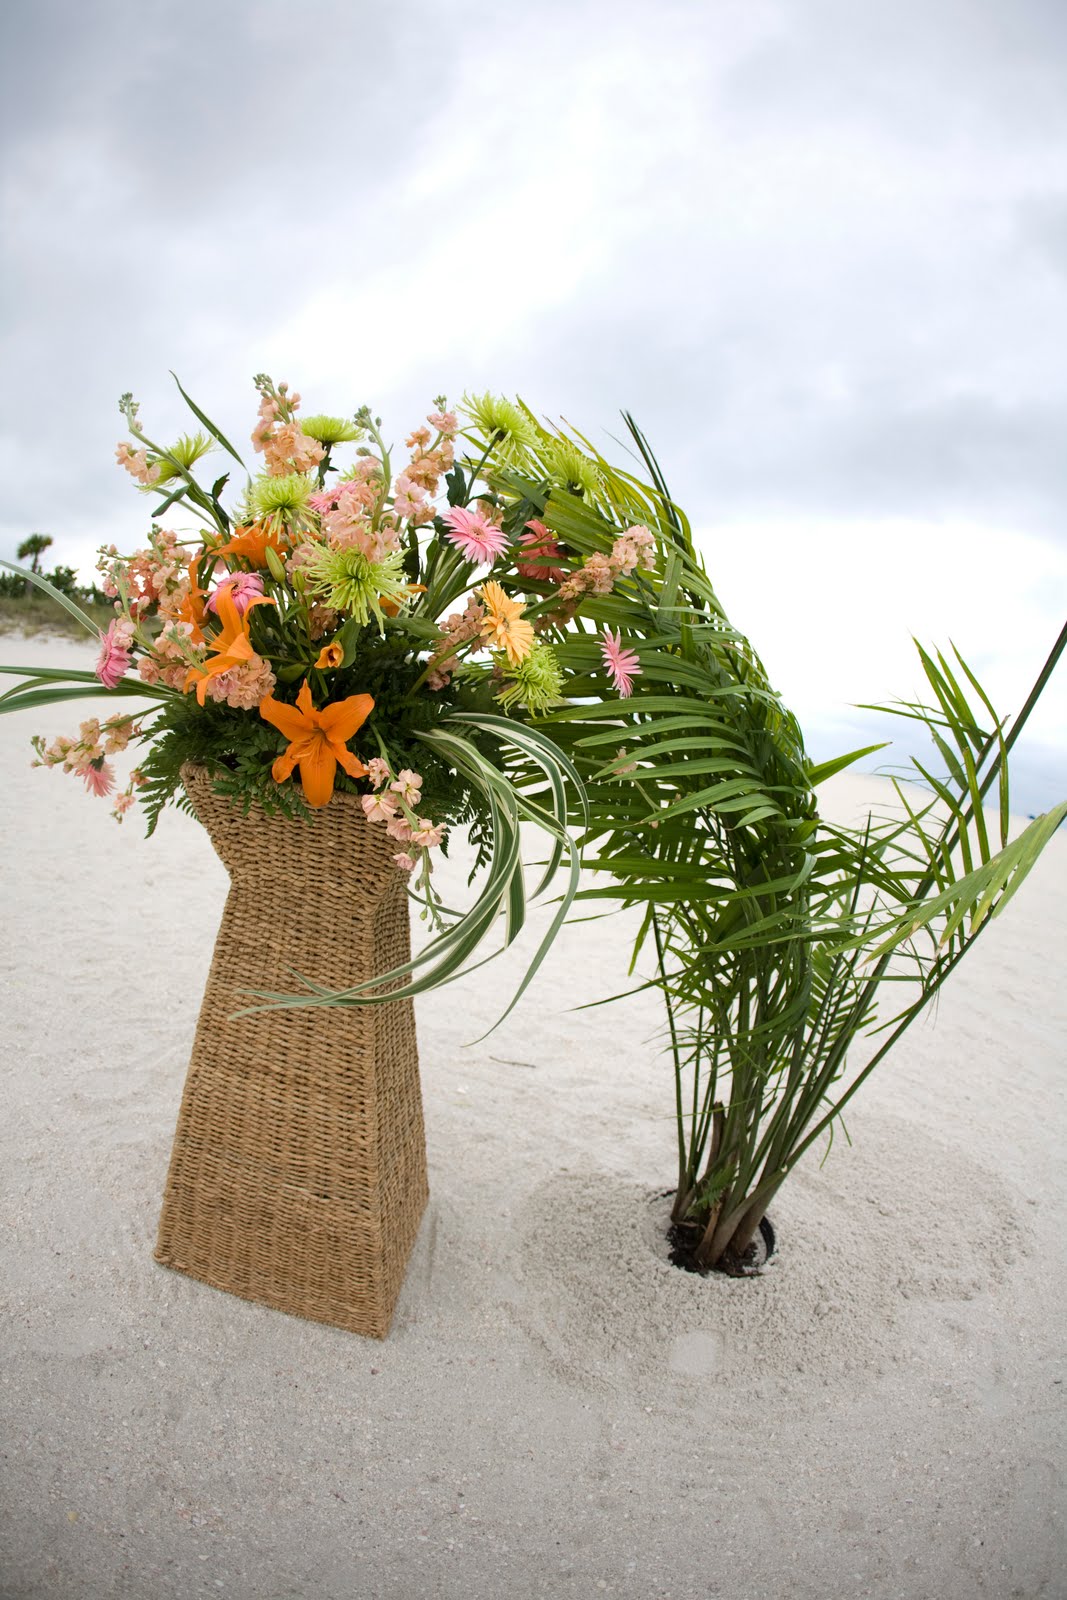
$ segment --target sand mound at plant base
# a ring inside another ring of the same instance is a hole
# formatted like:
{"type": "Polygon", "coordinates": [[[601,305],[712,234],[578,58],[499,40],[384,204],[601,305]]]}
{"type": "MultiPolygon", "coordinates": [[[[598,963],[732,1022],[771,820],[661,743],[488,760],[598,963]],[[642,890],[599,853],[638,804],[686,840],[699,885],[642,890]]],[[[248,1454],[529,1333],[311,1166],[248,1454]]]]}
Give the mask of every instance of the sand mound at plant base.
{"type": "Polygon", "coordinates": [[[907,1312],[917,1301],[964,1301],[996,1282],[1030,1245],[1021,1200],[964,1152],[941,1145],[907,1121],[882,1116],[876,1126],[865,1125],[853,1149],[835,1148],[832,1170],[810,1162],[796,1174],[771,1210],[780,1251],[760,1277],[744,1280],[683,1272],[670,1263],[665,1235],[671,1199],[609,1174],[563,1175],[540,1186],[516,1221],[522,1236],[517,1317],[558,1373],[583,1382],[629,1389],[698,1377],[733,1393],[739,1375],[766,1386],[873,1377],[907,1354],[907,1312]]]}

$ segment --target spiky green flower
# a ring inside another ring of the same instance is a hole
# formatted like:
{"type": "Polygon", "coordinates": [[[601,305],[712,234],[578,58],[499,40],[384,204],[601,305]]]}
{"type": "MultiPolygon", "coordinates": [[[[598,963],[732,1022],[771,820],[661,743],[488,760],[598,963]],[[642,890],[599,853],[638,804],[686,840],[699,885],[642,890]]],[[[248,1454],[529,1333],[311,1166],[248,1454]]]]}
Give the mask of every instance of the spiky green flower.
{"type": "Polygon", "coordinates": [[[506,711],[518,704],[524,704],[531,714],[536,715],[559,703],[563,675],[557,657],[551,647],[538,639],[524,660],[515,666],[508,665],[505,686],[496,698],[506,711]]]}
{"type": "Polygon", "coordinates": [[[265,522],[272,526],[283,523],[292,530],[311,526],[312,518],[308,503],[313,487],[313,480],[300,472],[277,476],[261,475],[254,479],[250,486],[247,498],[248,509],[252,520],[265,522]]]}
{"type": "Polygon", "coordinates": [[[536,441],[536,431],[529,418],[510,400],[487,393],[480,396],[463,396],[462,409],[470,417],[482,434],[486,442],[494,444],[494,459],[501,464],[520,464],[536,441]]]}
{"type": "Polygon", "coordinates": [[[567,439],[555,439],[543,447],[543,455],[550,475],[559,486],[584,496],[596,496],[601,486],[601,475],[594,462],[567,439]]]}
{"type": "Polygon", "coordinates": [[[365,626],[373,613],[380,630],[384,632],[383,602],[398,606],[409,598],[409,585],[403,569],[403,551],[394,551],[374,561],[353,546],[337,549],[323,547],[306,567],[308,593],[322,599],[330,608],[350,615],[365,626]]]}
{"type": "Polygon", "coordinates": [[[340,443],[353,441],[363,437],[364,430],[352,421],[323,414],[303,418],[300,422],[301,432],[325,446],[332,446],[340,443]]]}
{"type": "Polygon", "coordinates": [[[195,463],[215,448],[215,442],[210,436],[198,431],[195,435],[183,435],[168,449],[167,454],[171,459],[157,458],[158,474],[152,485],[146,486],[154,491],[161,485],[182,476],[182,469],[190,473],[195,463]]]}

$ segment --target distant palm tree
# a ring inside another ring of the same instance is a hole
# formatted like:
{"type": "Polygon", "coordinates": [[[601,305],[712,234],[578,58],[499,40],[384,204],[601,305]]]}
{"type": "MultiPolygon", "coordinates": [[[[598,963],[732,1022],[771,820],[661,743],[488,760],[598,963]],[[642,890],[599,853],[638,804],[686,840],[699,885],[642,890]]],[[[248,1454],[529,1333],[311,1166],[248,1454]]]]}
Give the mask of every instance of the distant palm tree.
{"type": "Polygon", "coordinates": [[[53,544],[53,537],[39,533],[33,533],[18,546],[17,557],[20,561],[31,556],[31,571],[37,573],[41,571],[39,557],[44,551],[53,544]]]}
{"type": "MultiPolygon", "coordinates": [[[[20,544],[17,551],[17,559],[24,561],[27,557],[31,558],[31,572],[37,573],[41,571],[39,558],[46,548],[52,545],[54,539],[50,536],[35,532],[20,544]]],[[[29,593],[31,585],[28,580],[25,585],[25,593],[29,593]]]]}

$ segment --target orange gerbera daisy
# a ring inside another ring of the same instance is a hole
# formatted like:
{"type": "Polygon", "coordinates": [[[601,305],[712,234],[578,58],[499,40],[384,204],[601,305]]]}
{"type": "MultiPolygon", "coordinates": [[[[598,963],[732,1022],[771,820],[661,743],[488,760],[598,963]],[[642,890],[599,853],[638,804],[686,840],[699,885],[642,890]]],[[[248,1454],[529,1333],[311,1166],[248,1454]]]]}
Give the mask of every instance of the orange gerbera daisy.
{"type": "Polygon", "coordinates": [[[345,747],[369,715],[374,705],[373,697],[366,694],[351,696],[316,711],[313,707],[309,685],[305,678],[294,706],[267,697],[259,705],[259,714],[290,740],[287,750],[273,762],[272,775],[278,784],[289,778],[298,764],[306,801],[313,809],[325,806],[332,796],[337,764],[352,778],[366,777],[367,767],[345,747]]]}
{"type": "Polygon", "coordinates": [[[203,706],[208,681],[249,660],[255,653],[249,637],[249,613],[254,606],[264,604],[275,605],[275,601],[264,596],[257,596],[250,600],[243,615],[239,613],[227,585],[216,591],[216,608],[223,626],[219,634],[209,641],[208,650],[215,658],[197,667],[191,667],[187,674],[184,688],[187,693],[195,682],[198,702],[203,706]]]}
{"type": "MultiPolygon", "coordinates": [[[[280,554],[281,544],[277,530],[268,530],[259,522],[243,527],[239,527],[228,542],[218,547],[214,553],[222,557],[239,558],[255,569],[267,568],[267,549],[271,548],[280,554]]],[[[232,559],[226,562],[232,566],[232,559]]]]}
{"type": "Polygon", "coordinates": [[[481,623],[481,634],[493,648],[504,650],[510,663],[516,666],[529,655],[534,643],[534,630],[532,624],[522,618],[524,604],[509,597],[498,582],[490,581],[482,585],[481,592],[487,613],[481,623]]]}

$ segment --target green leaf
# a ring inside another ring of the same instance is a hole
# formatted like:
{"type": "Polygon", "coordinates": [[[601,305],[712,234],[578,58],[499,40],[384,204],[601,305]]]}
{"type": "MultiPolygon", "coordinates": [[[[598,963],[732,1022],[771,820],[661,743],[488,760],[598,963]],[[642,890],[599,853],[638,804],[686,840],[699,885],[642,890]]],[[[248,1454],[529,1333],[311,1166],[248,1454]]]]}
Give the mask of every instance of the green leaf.
{"type": "Polygon", "coordinates": [[[811,786],[815,788],[859,760],[888,747],[888,742],[883,742],[852,751],[819,764],[808,763],[808,775],[811,786]]]}
{"type": "Polygon", "coordinates": [[[182,386],[175,373],[170,371],[183,398],[193,413],[230,455],[248,472],[242,459],[220,430],[200,409],[192,400],[182,386]]]}

